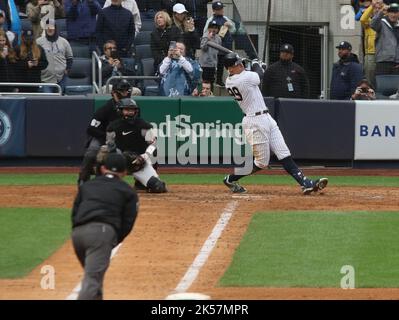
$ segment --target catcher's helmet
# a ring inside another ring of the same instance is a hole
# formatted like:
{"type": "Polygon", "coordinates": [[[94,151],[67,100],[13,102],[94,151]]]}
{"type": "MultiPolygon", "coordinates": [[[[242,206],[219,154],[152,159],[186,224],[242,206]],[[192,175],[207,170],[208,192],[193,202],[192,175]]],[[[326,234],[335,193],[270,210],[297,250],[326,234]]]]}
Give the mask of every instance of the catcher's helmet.
{"type": "Polygon", "coordinates": [[[227,54],[224,57],[223,63],[225,68],[227,69],[227,68],[241,64],[242,64],[242,61],[240,57],[235,53],[232,52],[227,54]]]}
{"type": "Polygon", "coordinates": [[[129,82],[125,79],[121,79],[113,85],[112,89],[112,93],[113,92],[117,94],[119,99],[126,98],[130,98],[132,91],[132,87],[129,82]],[[127,95],[125,94],[127,91],[127,95]]]}
{"type": "Polygon", "coordinates": [[[136,119],[139,115],[140,110],[136,103],[133,99],[129,98],[122,98],[117,104],[117,109],[120,114],[124,119],[128,120],[132,120],[136,119]],[[124,115],[123,112],[124,109],[133,109],[135,110],[134,114],[132,114],[124,115]]]}

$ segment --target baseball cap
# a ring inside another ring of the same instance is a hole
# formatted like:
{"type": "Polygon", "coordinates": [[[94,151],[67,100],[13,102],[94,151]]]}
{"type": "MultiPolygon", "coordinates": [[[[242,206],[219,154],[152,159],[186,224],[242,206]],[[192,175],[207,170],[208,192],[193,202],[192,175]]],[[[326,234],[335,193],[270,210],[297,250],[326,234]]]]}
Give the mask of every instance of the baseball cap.
{"type": "Polygon", "coordinates": [[[345,49],[352,50],[352,47],[350,43],[346,41],[341,41],[338,46],[335,47],[338,49],[345,49]]]}
{"type": "Polygon", "coordinates": [[[126,161],[124,156],[120,154],[114,153],[112,153],[108,155],[105,161],[105,168],[113,172],[120,173],[125,171],[126,169],[126,161]]]}
{"type": "Polygon", "coordinates": [[[220,28],[221,27],[216,20],[212,20],[209,24],[208,27],[215,27],[220,28]]]}
{"type": "Polygon", "coordinates": [[[179,3],[178,3],[174,5],[173,8],[173,12],[181,14],[181,13],[188,12],[183,4],[179,3]]]}
{"type": "Polygon", "coordinates": [[[388,8],[387,11],[388,12],[399,12],[399,4],[395,3],[391,3],[388,8]]]}
{"type": "Polygon", "coordinates": [[[212,4],[212,9],[214,10],[218,10],[223,8],[224,6],[224,4],[222,2],[218,1],[214,2],[212,4]]]}
{"type": "Polygon", "coordinates": [[[4,11],[0,9],[0,16],[6,17],[5,16],[5,12],[4,11]]]}
{"type": "Polygon", "coordinates": [[[292,45],[290,44],[283,44],[280,48],[280,52],[283,52],[294,53],[294,49],[292,45]]]}
{"type": "Polygon", "coordinates": [[[45,26],[46,29],[55,29],[56,25],[55,20],[53,19],[49,19],[45,26]]]}

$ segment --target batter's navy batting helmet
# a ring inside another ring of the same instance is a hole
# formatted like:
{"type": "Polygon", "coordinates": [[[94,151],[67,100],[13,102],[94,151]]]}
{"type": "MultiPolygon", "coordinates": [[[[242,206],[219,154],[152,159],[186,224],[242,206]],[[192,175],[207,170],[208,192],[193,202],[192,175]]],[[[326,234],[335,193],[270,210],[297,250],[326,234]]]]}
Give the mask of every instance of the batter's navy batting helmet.
{"type": "Polygon", "coordinates": [[[133,99],[129,98],[123,98],[117,103],[117,107],[118,111],[124,119],[128,120],[132,120],[136,119],[139,115],[140,110],[136,103],[133,99]],[[122,109],[136,109],[136,112],[133,114],[135,115],[123,115],[122,109]]]}
{"type": "Polygon", "coordinates": [[[224,57],[223,63],[225,68],[227,69],[227,68],[241,64],[242,64],[242,61],[240,57],[235,53],[232,52],[227,54],[224,57]]]}

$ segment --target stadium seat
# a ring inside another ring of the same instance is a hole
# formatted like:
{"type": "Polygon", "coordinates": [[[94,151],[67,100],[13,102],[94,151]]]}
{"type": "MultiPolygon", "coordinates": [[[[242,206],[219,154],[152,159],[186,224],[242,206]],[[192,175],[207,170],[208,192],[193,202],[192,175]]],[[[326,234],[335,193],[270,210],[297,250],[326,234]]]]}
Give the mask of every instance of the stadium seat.
{"type": "Polygon", "coordinates": [[[89,50],[89,46],[81,44],[74,42],[70,42],[70,43],[73,53],[74,58],[91,58],[91,54],[89,50]]]}
{"type": "Polygon", "coordinates": [[[376,75],[376,86],[377,86],[376,90],[377,98],[388,99],[390,95],[394,94],[398,91],[399,87],[399,75],[376,75]]]}
{"type": "Polygon", "coordinates": [[[135,47],[136,46],[141,45],[150,44],[151,40],[151,31],[140,31],[136,36],[134,40],[135,47]]]}
{"type": "Polygon", "coordinates": [[[79,95],[88,93],[92,93],[91,59],[85,58],[74,58],[73,64],[71,69],[68,74],[65,85],[65,95],[75,95],[79,94],[79,95]]]}
{"type": "Polygon", "coordinates": [[[149,58],[153,58],[152,52],[151,49],[150,44],[141,44],[143,45],[139,45],[135,46],[135,56],[136,60],[140,61],[142,59],[149,58]]]}
{"type": "MultiPolygon", "coordinates": [[[[158,96],[159,94],[159,84],[157,81],[153,80],[144,80],[143,83],[144,91],[144,95],[147,96],[158,96]]],[[[141,62],[142,71],[144,76],[154,76],[155,72],[154,71],[154,59],[152,58],[143,58],[145,59],[141,59],[140,64],[141,62]]]]}
{"type": "Polygon", "coordinates": [[[64,18],[62,19],[57,19],[55,20],[57,29],[60,36],[67,38],[67,32],[66,19],[64,18]]]}
{"type": "Polygon", "coordinates": [[[140,30],[140,32],[143,31],[153,31],[153,30],[155,27],[154,20],[152,19],[142,19],[142,26],[140,30]]]}

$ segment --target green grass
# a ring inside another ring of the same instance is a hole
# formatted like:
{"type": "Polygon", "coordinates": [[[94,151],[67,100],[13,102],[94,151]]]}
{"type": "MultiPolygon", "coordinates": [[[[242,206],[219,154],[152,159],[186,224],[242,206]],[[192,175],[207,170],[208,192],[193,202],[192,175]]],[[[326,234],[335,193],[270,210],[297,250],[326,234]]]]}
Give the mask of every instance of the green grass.
{"type": "MultiPolygon", "coordinates": [[[[76,184],[77,178],[77,174],[0,174],[0,185],[72,185],[76,184]]],[[[346,186],[376,186],[399,187],[399,177],[367,176],[331,176],[329,179],[329,185],[346,186]]],[[[221,184],[224,174],[162,174],[162,178],[169,184],[217,184],[221,184]]],[[[254,175],[242,179],[242,184],[257,184],[280,185],[296,185],[296,182],[289,175],[254,175]]],[[[230,171],[226,169],[226,174],[230,171]]],[[[131,177],[128,177],[129,181],[131,181],[131,177]]]]}
{"type": "Polygon", "coordinates": [[[341,278],[345,275],[340,273],[342,266],[347,265],[353,266],[355,270],[355,287],[399,287],[399,252],[398,248],[399,238],[399,212],[275,212],[273,213],[259,213],[253,216],[251,223],[234,256],[231,264],[220,281],[220,286],[292,287],[340,287],[341,278]]]}
{"type": "Polygon", "coordinates": [[[22,277],[26,275],[35,267],[46,259],[62,245],[69,236],[71,230],[70,213],[70,209],[36,208],[0,208],[0,278],[13,278],[22,277]]]}

